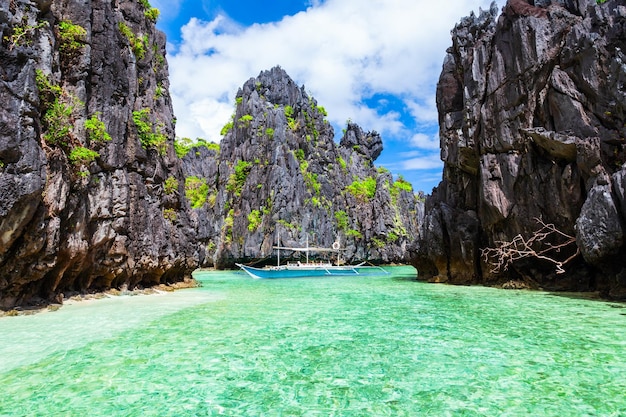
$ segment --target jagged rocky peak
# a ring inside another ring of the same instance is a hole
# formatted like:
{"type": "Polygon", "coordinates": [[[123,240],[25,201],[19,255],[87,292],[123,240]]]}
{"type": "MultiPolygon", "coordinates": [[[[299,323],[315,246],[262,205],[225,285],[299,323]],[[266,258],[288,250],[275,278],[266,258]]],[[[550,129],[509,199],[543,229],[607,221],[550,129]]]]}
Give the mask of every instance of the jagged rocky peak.
{"type": "MultiPolygon", "coordinates": [[[[454,26],[453,33],[453,41],[462,42],[470,46],[472,41],[483,32],[493,30],[497,18],[499,14],[499,10],[496,3],[492,2],[489,10],[484,10],[480,7],[478,16],[472,11],[470,15],[461,19],[459,23],[454,26]]],[[[457,47],[458,44],[454,46],[457,47]]]]}
{"type": "Polygon", "coordinates": [[[373,162],[379,157],[383,149],[383,144],[382,139],[378,133],[374,131],[370,132],[364,132],[361,127],[349,121],[347,124],[344,135],[340,141],[340,146],[347,149],[353,149],[365,157],[373,162]]]}
{"type": "Polygon", "coordinates": [[[598,4],[591,0],[537,1],[509,0],[497,21],[494,15],[464,19],[453,32],[453,41],[444,62],[437,92],[444,171],[443,180],[427,202],[422,232],[414,260],[422,278],[452,282],[495,282],[510,279],[524,280],[527,284],[551,289],[598,290],[612,297],[626,297],[624,229],[626,218],[620,209],[623,205],[626,152],[626,97],[624,93],[626,10],[619,1],[611,0],[598,4]],[[502,248],[502,242],[533,239],[544,224],[557,230],[540,244],[533,240],[535,252],[562,244],[558,251],[545,252],[552,260],[523,257],[504,268],[503,259],[481,257],[485,249],[502,248]],[[567,267],[557,264],[567,261],[567,267]]]}
{"type": "Polygon", "coordinates": [[[382,141],[376,133],[365,133],[356,125],[349,126],[341,143],[349,143],[350,147],[338,146],[334,140],[334,130],[326,118],[326,110],[293,81],[282,68],[276,67],[246,82],[236,95],[235,111],[230,122],[225,126],[217,160],[199,159],[189,154],[183,160],[185,173],[202,172],[193,168],[195,164],[215,164],[217,173],[203,177],[208,189],[207,203],[193,210],[200,226],[198,233],[208,250],[205,264],[226,268],[238,262],[274,256],[272,248],[280,234],[282,244],[303,246],[307,243],[330,247],[337,239],[345,249],[343,255],[345,260],[368,259],[375,262],[403,261],[407,259],[406,246],[417,231],[415,216],[418,204],[409,184],[394,180],[390,173],[375,168],[372,162],[382,149],[382,141]]]}
{"type": "Polygon", "coordinates": [[[289,105],[293,107],[302,104],[307,96],[303,85],[300,89],[282,67],[276,66],[269,70],[263,71],[255,78],[249,79],[238,93],[238,97],[262,97],[268,102],[276,105],[285,106],[289,105]]]}
{"type": "MultiPolygon", "coordinates": [[[[270,70],[261,72],[258,77],[249,79],[236,95],[235,112],[232,117],[232,129],[228,129],[222,142],[222,148],[226,154],[230,153],[231,146],[237,146],[251,138],[250,133],[256,129],[257,133],[267,133],[278,143],[289,141],[298,141],[304,150],[310,147],[313,134],[317,146],[326,146],[326,139],[335,137],[332,126],[325,120],[326,112],[322,106],[318,106],[317,101],[306,93],[304,86],[299,87],[281,67],[275,67],[270,70]],[[308,136],[286,134],[292,132],[303,132],[308,131],[308,136]]],[[[253,146],[246,150],[249,152],[257,148],[253,146]]]]}

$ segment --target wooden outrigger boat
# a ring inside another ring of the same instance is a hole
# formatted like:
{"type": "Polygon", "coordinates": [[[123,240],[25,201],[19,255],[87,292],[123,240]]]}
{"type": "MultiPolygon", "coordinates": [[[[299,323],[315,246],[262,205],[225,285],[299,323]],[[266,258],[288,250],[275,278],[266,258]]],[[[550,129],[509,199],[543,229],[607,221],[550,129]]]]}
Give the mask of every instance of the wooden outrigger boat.
{"type": "Polygon", "coordinates": [[[277,265],[260,268],[239,264],[235,264],[247,273],[253,278],[258,279],[285,278],[314,277],[346,276],[367,275],[374,275],[389,274],[383,268],[376,266],[366,265],[366,261],[356,265],[336,265],[328,261],[309,261],[309,253],[340,252],[340,242],[335,242],[331,248],[315,247],[308,247],[308,240],[305,248],[278,246],[272,248],[277,250],[277,265]],[[280,250],[296,252],[304,252],[306,256],[306,262],[288,262],[282,265],[280,263],[280,250]]]}

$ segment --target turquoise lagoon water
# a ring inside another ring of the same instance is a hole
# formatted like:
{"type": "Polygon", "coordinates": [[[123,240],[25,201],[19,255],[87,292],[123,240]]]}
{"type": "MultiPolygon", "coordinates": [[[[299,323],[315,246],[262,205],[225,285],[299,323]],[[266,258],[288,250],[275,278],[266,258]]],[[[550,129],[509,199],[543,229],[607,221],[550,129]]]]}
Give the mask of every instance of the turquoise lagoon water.
{"type": "Polygon", "coordinates": [[[204,287],[160,296],[121,297],[69,305],[56,312],[0,319],[0,416],[458,416],[626,416],[626,309],[623,305],[544,293],[435,285],[413,282],[414,269],[396,266],[390,276],[270,280],[252,280],[241,273],[226,272],[197,273],[204,287]]]}

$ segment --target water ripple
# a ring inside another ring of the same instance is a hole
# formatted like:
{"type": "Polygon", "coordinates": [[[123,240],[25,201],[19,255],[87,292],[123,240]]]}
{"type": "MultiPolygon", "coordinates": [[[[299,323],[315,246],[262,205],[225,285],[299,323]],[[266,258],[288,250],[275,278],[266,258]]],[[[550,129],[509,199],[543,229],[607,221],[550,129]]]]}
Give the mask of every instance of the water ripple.
{"type": "Polygon", "coordinates": [[[29,337],[9,337],[0,344],[0,416],[413,416],[525,416],[529,415],[626,416],[626,318],[615,304],[567,297],[554,297],[546,293],[429,285],[402,278],[412,273],[410,268],[393,268],[394,277],[344,277],[336,279],[251,280],[238,273],[206,273],[200,276],[204,288],[179,292],[176,299],[164,304],[158,297],[143,297],[142,305],[96,303],[71,312],[71,316],[55,313],[0,321],[2,335],[27,332],[29,337]],[[106,326],[109,319],[118,325],[106,326]]]}

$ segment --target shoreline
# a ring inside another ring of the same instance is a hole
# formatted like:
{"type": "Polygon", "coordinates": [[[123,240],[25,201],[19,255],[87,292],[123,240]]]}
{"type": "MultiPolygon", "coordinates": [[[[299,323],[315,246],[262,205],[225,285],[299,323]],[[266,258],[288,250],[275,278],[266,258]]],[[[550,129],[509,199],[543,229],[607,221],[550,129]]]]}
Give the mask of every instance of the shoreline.
{"type": "Polygon", "coordinates": [[[201,286],[200,282],[193,278],[186,278],[182,281],[169,284],[159,284],[151,287],[143,288],[137,288],[130,290],[123,287],[121,289],[113,288],[103,291],[91,293],[85,293],[73,292],[63,295],[61,303],[57,303],[53,302],[46,304],[16,307],[6,311],[0,310],[0,318],[31,315],[59,311],[63,306],[117,297],[128,296],[163,295],[184,289],[197,288],[201,286]]]}
{"type": "MultiPolygon", "coordinates": [[[[163,295],[183,289],[197,288],[202,286],[201,282],[192,277],[179,282],[168,284],[160,284],[145,288],[136,288],[132,290],[112,288],[104,291],[89,293],[72,292],[63,295],[61,303],[52,302],[44,304],[16,307],[8,311],[0,310],[0,319],[6,317],[25,316],[58,311],[64,306],[118,297],[131,296],[129,297],[148,295],[163,295]]],[[[626,306],[626,300],[606,298],[598,291],[556,291],[538,287],[534,287],[523,281],[517,280],[509,280],[490,285],[482,284],[460,284],[434,280],[420,280],[417,275],[413,279],[417,282],[453,286],[469,286],[488,287],[506,291],[519,291],[544,292],[553,296],[584,299],[605,302],[611,302],[626,306]]],[[[199,268],[193,272],[216,271],[216,268],[199,268]]],[[[384,266],[412,266],[409,264],[387,264],[384,266]]],[[[234,268],[227,271],[240,271],[234,268]]]]}

